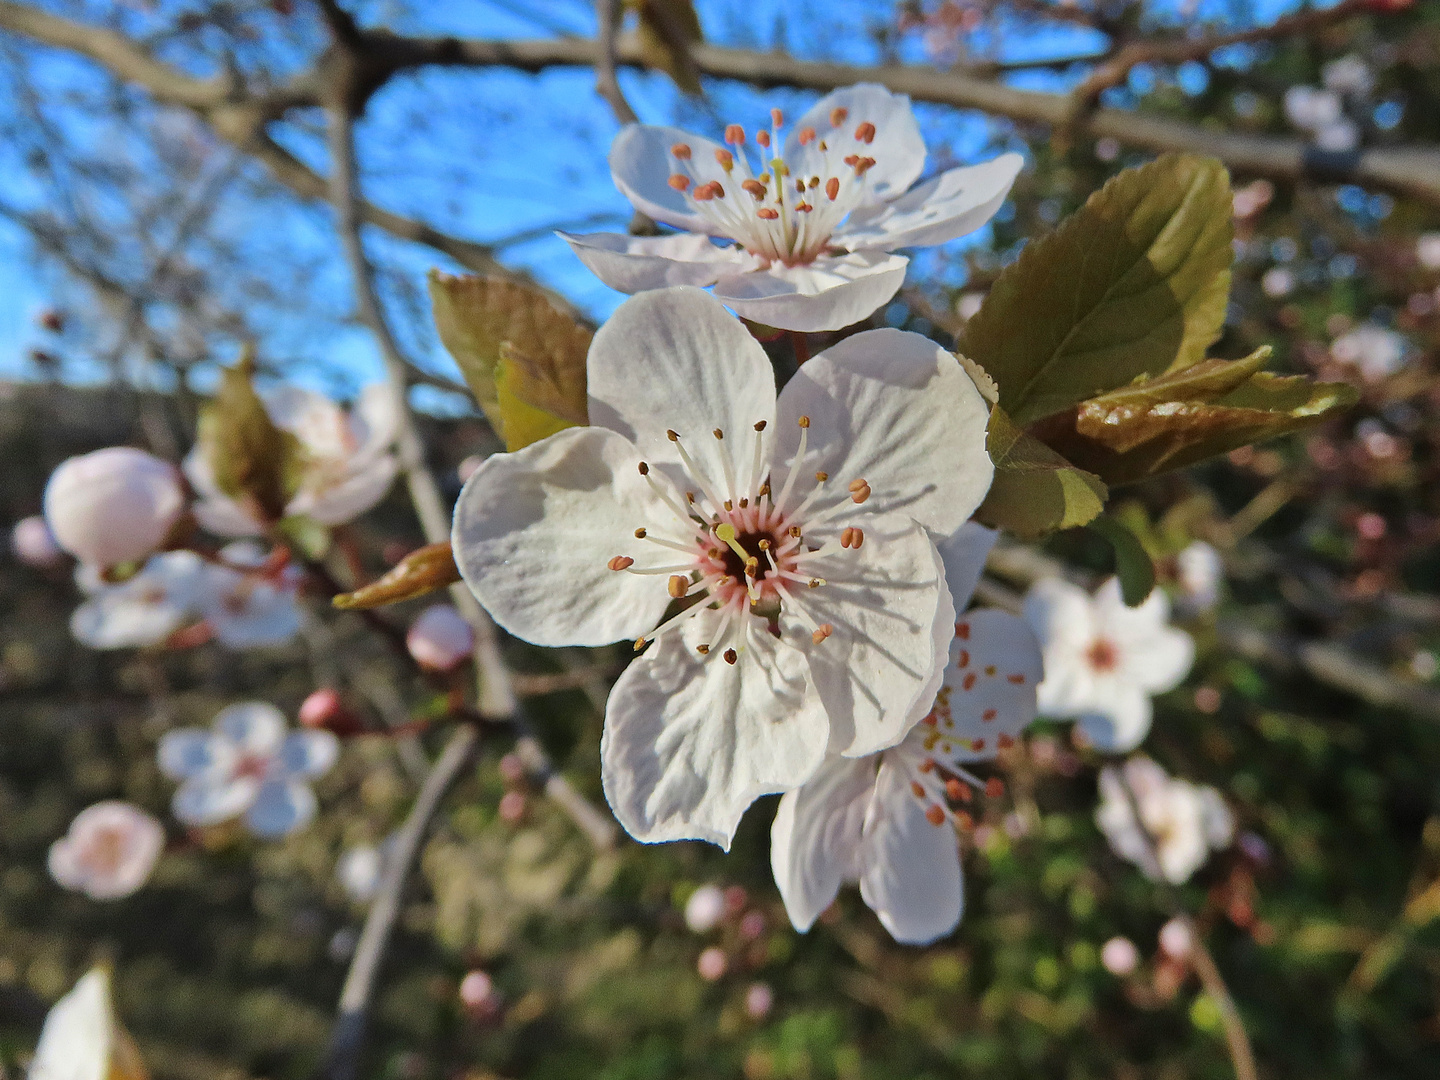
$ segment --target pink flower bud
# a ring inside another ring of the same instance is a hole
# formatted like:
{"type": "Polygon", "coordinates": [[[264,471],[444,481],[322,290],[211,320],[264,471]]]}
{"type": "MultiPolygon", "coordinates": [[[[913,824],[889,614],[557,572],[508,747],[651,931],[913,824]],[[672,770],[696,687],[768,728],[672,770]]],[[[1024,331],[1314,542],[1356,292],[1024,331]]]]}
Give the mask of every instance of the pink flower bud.
{"type": "Polygon", "coordinates": [[[407,636],[407,645],[412,656],[421,667],[435,671],[449,671],[465,660],[471,653],[474,644],[473,629],[452,605],[439,604],[427,608],[413,623],[407,636]]]}
{"type": "Polygon", "coordinates": [[[484,1010],[494,1004],[495,992],[492,978],[481,969],[475,969],[468,972],[461,981],[458,992],[462,1004],[472,1010],[484,1010]]]}
{"type": "Polygon", "coordinates": [[[322,687],[312,692],[302,703],[297,714],[298,722],[305,728],[329,730],[337,735],[346,736],[360,732],[365,727],[358,717],[346,707],[338,691],[330,687],[322,687]]]}
{"type": "Polygon", "coordinates": [[[498,805],[498,812],[501,819],[511,824],[518,823],[524,816],[527,801],[523,791],[513,790],[504,794],[501,798],[498,805]]]}
{"type": "Polygon", "coordinates": [[[526,768],[519,755],[512,752],[503,755],[498,764],[498,770],[502,779],[509,785],[519,785],[526,777],[526,768]]]}
{"type": "Polygon", "coordinates": [[[713,946],[703,950],[697,961],[697,971],[704,980],[713,982],[719,980],[726,972],[728,965],[728,960],[724,950],[713,946]]]}
{"type": "Polygon", "coordinates": [[[51,476],[44,495],[45,518],[59,546],[83,562],[103,568],[144,559],[160,547],[184,509],[185,496],[178,471],[173,466],[145,452],[129,447],[110,447],[64,461],[51,476]]]}
{"type": "Polygon", "coordinates": [[[773,1007],[774,997],[772,989],[766,983],[758,982],[751,985],[747,992],[745,1000],[746,1011],[752,1019],[759,1020],[768,1015],[773,1007]]]}
{"type": "Polygon", "coordinates": [[[43,517],[37,515],[21,519],[13,528],[11,536],[11,549],[16,559],[26,565],[41,569],[56,565],[64,555],[43,517]]]}
{"type": "Polygon", "coordinates": [[[719,924],[725,913],[725,900],[723,892],[715,885],[707,884],[699,887],[689,898],[684,909],[684,918],[687,926],[693,933],[702,934],[708,932],[719,924]]]}
{"type": "Polygon", "coordinates": [[[1188,959],[1194,947],[1193,935],[1188,925],[1180,919],[1172,918],[1161,929],[1158,935],[1158,940],[1161,951],[1167,956],[1176,961],[1184,961],[1188,959]]]}
{"type": "Polygon", "coordinates": [[[1140,956],[1137,948],[1131,940],[1120,935],[1107,940],[1101,950],[1101,961],[1106,970],[1118,977],[1125,977],[1133,973],[1139,964],[1140,956]]]}

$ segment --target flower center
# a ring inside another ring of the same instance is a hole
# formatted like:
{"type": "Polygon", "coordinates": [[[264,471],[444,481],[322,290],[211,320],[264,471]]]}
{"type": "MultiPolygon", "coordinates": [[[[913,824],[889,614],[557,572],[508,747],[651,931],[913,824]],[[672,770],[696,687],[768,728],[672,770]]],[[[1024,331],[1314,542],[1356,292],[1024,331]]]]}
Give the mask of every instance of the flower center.
{"type": "Polygon", "coordinates": [[[801,147],[812,148],[803,161],[813,170],[810,175],[796,175],[780,155],[783,114],[777,109],[771,110],[772,126],[756,133],[758,168],[753,170],[745,147],[746,133],[738,123],[726,126],[725,140],[734,150],[718,149],[713,153],[725,179],[705,179],[710,170],[696,167],[691,146],[679,142],[670,148],[677,169],[669,178],[669,186],[682,193],[690,209],[711,223],[716,234],[727,236],[767,263],[778,262],[788,267],[808,264],[827,249],[834,229],[860,204],[869,187],[867,175],[877,161],[866,153],[877,135],[874,123],[850,124],[846,108],[835,108],[830,115],[830,128],[821,134],[811,127],[802,128],[796,139],[801,147]]]}
{"type": "Polygon", "coordinates": [[[1087,649],[1085,656],[1086,660],[1096,672],[1110,672],[1118,668],[1119,656],[1118,650],[1113,642],[1105,638],[1096,638],[1087,649]]]}
{"type": "MultiPolygon", "coordinates": [[[[794,614],[809,630],[817,646],[832,634],[834,627],[810,614],[805,595],[828,584],[817,572],[820,563],[844,549],[858,549],[864,542],[864,530],[850,526],[839,530],[825,524],[838,513],[868,500],[872,490],[862,478],[849,483],[849,503],[842,499],[830,507],[812,512],[815,502],[827,491],[828,473],[816,472],[814,490],[800,499],[795,491],[807,452],[810,418],[801,416],[799,445],[789,474],[778,496],[771,490],[764,420],[754,425],[755,438],[749,481],[740,481],[728,454],[719,455],[724,469],[723,484],[710,479],[686,448],[686,441],[677,431],[666,432],[694,489],[677,490],[668,479],[642,461],[638,468],[662,503],[672,511],[674,521],[635,529],[635,537],[679,555],[663,564],[642,566],[630,555],[617,555],[607,562],[612,571],[666,577],[669,596],[688,605],[634,644],[636,649],[707,611],[716,615],[708,640],[695,647],[701,655],[717,654],[733,665],[753,632],[764,631],[779,637],[781,608],[794,614]],[[830,539],[811,543],[806,532],[818,530],[830,539]]],[[[715,428],[712,436],[723,443],[726,434],[715,428]]]]}
{"type": "Polygon", "coordinates": [[[85,860],[93,871],[102,875],[111,875],[118,871],[123,863],[127,845],[124,831],[117,827],[99,829],[87,846],[85,860]]]}

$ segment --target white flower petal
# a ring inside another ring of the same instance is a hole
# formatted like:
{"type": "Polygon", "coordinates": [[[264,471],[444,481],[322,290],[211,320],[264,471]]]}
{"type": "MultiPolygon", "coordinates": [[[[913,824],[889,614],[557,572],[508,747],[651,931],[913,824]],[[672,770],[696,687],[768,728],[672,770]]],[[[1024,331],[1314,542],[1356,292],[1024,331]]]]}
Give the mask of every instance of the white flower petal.
{"type": "Polygon", "coordinates": [[[1130,684],[1107,679],[1096,681],[1095,701],[1068,715],[1075,715],[1081,732],[1099,751],[1107,753],[1126,753],[1138,746],[1147,735],[1152,723],[1153,709],[1149,696],[1142,690],[1130,684]]]}
{"type": "Polygon", "coordinates": [[[1235,818],[1218,790],[1209,786],[1203,786],[1199,790],[1203,832],[1210,847],[1220,850],[1228,846],[1233,838],[1235,830],[1235,818]]]}
{"type": "Polygon", "coordinates": [[[1169,625],[1170,602],[1163,590],[1156,588],[1139,607],[1132,608],[1125,605],[1118,579],[1113,577],[1101,585],[1094,598],[1096,618],[1106,633],[1116,644],[1119,657],[1118,674],[1151,694],[1165,692],[1179,685],[1193,666],[1195,651],[1194,641],[1188,633],[1169,625]]]}
{"type": "Polygon", "coordinates": [[[178,821],[190,827],[206,827],[230,820],[245,812],[253,803],[260,788],[260,782],[252,776],[244,776],[226,780],[205,776],[187,779],[176,792],[172,801],[172,812],[178,821]]]}
{"type": "Polygon", "coordinates": [[[1009,153],[982,164],[949,170],[887,203],[853,215],[834,235],[833,242],[849,250],[877,248],[889,251],[905,247],[936,245],[964,236],[985,224],[1001,206],[1024,162],[1019,154],[1009,153]]]}
{"type": "Polygon", "coordinates": [[[999,535],[997,531],[971,521],[965,524],[951,536],[938,542],[937,546],[945,569],[946,580],[951,592],[957,613],[963,613],[969,606],[976,587],[984,571],[986,560],[999,535]]]}
{"type": "Polygon", "coordinates": [[[90,648],[100,650],[143,647],[159,643],[184,625],[191,616],[184,605],[178,604],[158,590],[152,596],[135,587],[133,581],[120,586],[104,589],[77,607],[70,618],[71,632],[77,641],[90,648]]]}
{"type": "Polygon", "coordinates": [[[285,737],[272,764],[270,774],[273,778],[286,777],[319,777],[329,771],[339,758],[340,741],[332,732],[324,730],[304,730],[292,732],[285,737]]]}
{"type": "Polygon", "coordinates": [[[911,792],[910,782],[902,770],[887,761],[880,766],[870,813],[867,817],[861,851],[862,870],[860,881],[861,895],[893,937],[901,943],[924,945],[950,934],[959,923],[963,910],[963,888],[958,839],[947,819],[937,826],[926,819],[926,803],[911,792]]]}
{"type": "Polygon", "coordinates": [[[213,630],[217,641],[229,648],[246,648],[282,644],[295,636],[302,624],[302,613],[291,588],[223,567],[211,567],[209,588],[198,607],[213,630]]]}
{"type": "Polygon", "coordinates": [[[38,1044],[27,1073],[29,1080],[109,1080],[112,1074],[112,1058],[117,1040],[117,1026],[113,1014],[108,971],[96,967],[80,979],[72,990],[55,1004],[45,1019],[38,1044]]]}
{"type": "Polygon", "coordinates": [[[170,730],[162,736],[157,747],[157,761],[161,773],[172,780],[185,780],[228,767],[234,759],[234,749],[228,741],[217,738],[207,730],[190,727],[170,730]]]}
{"type": "Polygon", "coordinates": [[[799,600],[816,624],[830,624],[833,633],[818,645],[810,645],[808,628],[782,606],[781,623],[787,634],[804,641],[814,686],[824,703],[831,725],[829,751],[853,758],[895,745],[931,707],[940,684],[954,628],[954,608],[936,546],[922,527],[899,514],[866,518],[864,546],[815,563],[815,569],[829,584],[803,592],[799,600]]]}
{"type": "Polygon", "coordinates": [[[827,758],[807,783],[782,797],[771,830],[771,866],[777,886],[793,926],[801,932],[807,931],[835,898],[842,884],[859,878],[859,853],[864,819],[874,789],[876,762],[872,759],[827,758]]]}
{"type": "Polygon", "coordinates": [[[632,293],[679,285],[706,286],[714,283],[721,274],[758,265],[758,261],[739,249],[718,247],[703,235],[688,233],[650,237],[636,237],[614,233],[570,234],[562,231],[558,233],[569,245],[581,262],[607,285],[621,292],[632,293]]]}
{"type": "Polygon", "coordinates": [[[86,875],[81,863],[78,843],[68,835],[58,839],[51,844],[47,857],[47,870],[54,881],[67,889],[78,891],[84,887],[86,875]]]}
{"type": "MultiPolygon", "coordinates": [[[[1061,643],[1083,647],[1091,641],[1096,631],[1096,627],[1089,596],[1084,589],[1060,578],[1046,578],[1035,583],[1026,594],[1023,606],[1024,617],[1034,630],[1042,643],[1048,658],[1054,646],[1061,643]]],[[[1052,673],[1047,669],[1047,682],[1052,673]]]]}
{"type": "Polygon", "coordinates": [[[257,836],[268,839],[280,838],[306,825],[314,818],[317,811],[317,801],[310,787],[303,783],[274,780],[265,782],[259,788],[245,816],[246,827],[257,836]]]}
{"type": "Polygon", "coordinates": [[[795,788],[807,780],[823,759],[826,736],[826,714],[806,684],[804,656],[762,631],[751,633],[734,666],[717,656],[700,657],[678,634],[661,638],[647,654],[635,660],[616,683],[609,698],[601,747],[604,790],[616,817],[632,836],[644,842],[702,838],[727,849],[745,809],[761,795],[795,788]]]}
{"type": "Polygon", "coordinates": [[[623,128],[614,141],[608,157],[614,183],[636,208],[655,220],[694,233],[704,234],[716,227],[707,218],[692,211],[682,193],[669,186],[669,177],[679,170],[670,149],[677,144],[689,145],[692,153],[691,166],[696,175],[695,186],[713,179],[730,189],[731,177],[720,168],[714,153],[726,149],[712,140],[671,127],[633,124],[623,128]]]}
{"type": "Polygon", "coordinates": [[[391,454],[381,454],[363,463],[352,462],[352,468],[342,481],[312,490],[301,490],[286,507],[286,515],[304,515],[323,525],[333,526],[349,522],[376,506],[386,495],[398,471],[398,460],[391,454]]]}
{"type": "Polygon", "coordinates": [[[284,739],[287,725],[284,715],[270,703],[254,701],[229,706],[216,715],[212,725],[215,733],[233,746],[240,752],[247,755],[267,758],[277,753],[284,739]]]}
{"type": "Polygon", "coordinates": [[[760,344],[714,299],[697,289],[680,287],[643,293],[624,302],[594,336],[587,363],[590,424],[615,430],[635,444],[646,462],[678,467],[677,447],[667,438],[667,429],[680,433],[686,450],[717,489],[724,486],[723,453],[738,477],[748,478],[754,451],[755,423],[775,420],[774,372],[760,344]],[[712,436],[715,429],[723,431],[723,440],[712,436]]]}
{"type": "Polygon", "coordinates": [[[351,416],[351,427],[356,433],[359,446],[355,457],[366,459],[383,452],[395,442],[398,434],[400,419],[394,390],[387,383],[374,383],[363,388],[353,408],[351,416]]]}
{"type": "Polygon", "coordinates": [[[653,495],[637,469],[639,453],[631,442],[603,427],[571,428],[516,452],[491,456],[479,466],[462,491],[455,510],[452,540],[457,563],[469,587],[500,625],[520,638],[545,646],[577,645],[596,646],[635,637],[655,627],[670,599],[660,578],[609,570],[608,560],[621,554],[643,561],[654,557],[633,531],[646,523],[654,526],[674,517],[653,495]]]}
{"type": "Polygon", "coordinates": [[[783,154],[794,175],[805,176],[821,172],[819,142],[826,141],[831,155],[842,156],[854,153],[874,158],[876,162],[865,174],[869,192],[864,204],[887,201],[904,193],[922,173],[926,156],[925,146],[907,96],[893,93],[879,84],[861,83],[830,92],[791,125],[783,154]],[[862,123],[872,123],[876,129],[872,143],[857,142],[853,134],[862,123]],[[808,127],[815,129],[817,139],[804,148],[799,145],[799,132],[808,127]],[[838,129],[831,124],[832,112],[842,107],[847,113],[838,129]]]}
{"type": "Polygon", "coordinates": [[[1036,691],[1043,674],[1040,646],[1032,630],[1022,619],[1002,611],[981,608],[957,617],[956,629],[944,678],[946,713],[939,722],[941,734],[956,741],[955,760],[984,760],[994,758],[1000,737],[1017,738],[1036,716],[1036,691]],[[967,741],[973,749],[963,749],[967,741]]]}
{"type": "Polygon", "coordinates": [[[213,535],[225,537],[242,537],[257,536],[263,534],[263,526],[237,502],[224,494],[216,481],[203,444],[198,443],[182,462],[182,471],[199,498],[191,508],[201,526],[213,535]]]}
{"type": "Polygon", "coordinates": [[[721,276],[713,294],[743,317],[772,326],[800,332],[816,332],[839,329],[862,321],[890,300],[903,284],[908,261],[902,256],[864,250],[839,256],[821,255],[811,263],[789,267],[774,263],[769,269],[721,276]]]}
{"type": "Polygon", "coordinates": [[[818,467],[834,478],[827,497],[813,504],[816,512],[850,497],[847,486],[853,479],[864,478],[873,490],[865,509],[906,514],[939,535],[949,536],[965,523],[989,490],[994,468],[985,447],[989,408],[967,373],[949,352],[920,335],[886,328],[854,335],[808,361],[784,388],[779,404],[777,463],[793,459],[799,439],[798,417],[810,416],[809,444],[820,449],[799,466],[807,473],[818,467]]]}

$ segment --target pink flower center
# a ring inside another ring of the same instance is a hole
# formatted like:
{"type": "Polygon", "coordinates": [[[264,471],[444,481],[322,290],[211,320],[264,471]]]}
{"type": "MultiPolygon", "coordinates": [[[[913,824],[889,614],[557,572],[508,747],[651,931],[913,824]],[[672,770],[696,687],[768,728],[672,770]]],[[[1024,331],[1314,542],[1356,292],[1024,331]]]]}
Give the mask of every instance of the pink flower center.
{"type": "Polygon", "coordinates": [[[800,147],[814,147],[804,161],[815,169],[809,176],[797,175],[780,155],[783,115],[779,109],[771,110],[772,128],[757,132],[759,167],[753,171],[744,148],[746,133],[738,123],[727,126],[725,140],[735,150],[715,149],[713,153],[724,179],[715,178],[708,164],[696,166],[691,146],[679,142],[670,148],[676,170],[669,178],[670,187],[682,193],[690,210],[705,218],[714,234],[728,237],[767,263],[776,262],[788,267],[808,264],[828,249],[832,232],[869,192],[867,175],[877,161],[867,153],[877,134],[873,122],[850,122],[846,108],[835,108],[830,115],[830,128],[822,134],[807,126],[797,134],[800,147]]]}
{"type": "Polygon", "coordinates": [[[1113,671],[1118,667],[1119,659],[1119,652],[1114,643],[1108,639],[1101,637],[1094,640],[1087,649],[1085,655],[1086,662],[1097,672],[1106,673],[1113,671]]]}
{"type": "MultiPolygon", "coordinates": [[[[811,512],[816,501],[827,491],[828,473],[815,472],[815,489],[796,502],[795,490],[807,452],[809,417],[800,417],[801,436],[793,464],[779,495],[772,493],[766,454],[764,421],[756,423],[751,472],[747,483],[739,480],[728,455],[722,453],[723,484],[709,478],[691,455],[680,433],[667,431],[694,490],[676,491],[668,480],[641,461],[639,470],[660,500],[671,510],[676,522],[635,529],[635,537],[679,555],[663,564],[640,566],[632,555],[617,555],[607,562],[612,571],[666,577],[669,596],[684,605],[678,613],[636,642],[636,649],[708,610],[717,614],[709,640],[696,646],[701,655],[717,654],[734,665],[751,629],[763,629],[778,638],[781,609],[792,611],[809,630],[817,646],[833,633],[833,627],[809,613],[804,595],[827,584],[815,565],[844,549],[859,549],[866,539],[862,528],[846,526],[824,543],[808,543],[806,533],[847,508],[864,503],[872,492],[867,482],[857,478],[848,485],[849,503],[842,499],[827,509],[811,512]]],[[[711,434],[722,443],[726,434],[716,428],[711,434]]]]}

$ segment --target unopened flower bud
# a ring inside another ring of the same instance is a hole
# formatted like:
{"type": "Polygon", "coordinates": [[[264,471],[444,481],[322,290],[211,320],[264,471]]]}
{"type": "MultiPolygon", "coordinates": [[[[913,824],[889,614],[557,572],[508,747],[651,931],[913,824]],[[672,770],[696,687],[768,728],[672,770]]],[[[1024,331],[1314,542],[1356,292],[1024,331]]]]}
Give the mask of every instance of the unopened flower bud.
{"type": "Polygon", "coordinates": [[[703,950],[697,961],[697,970],[699,975],[707,981],[713,982],[719,980],[725,973],[728,967],[728,959],[724,951],[717,947],[711,947],[703,950]]]}
{"type": "Polygon", "coordinates": [[[55,565],[63,558],[64,554],[43,517],[36,515],[18,521],[11,532],[11,550],[17,560],[26,565],[41,569],[55,565]]]}
{"type": "Polygon", "coordinates": [[[456,609],[447,603],[428,607],[413,623],[407,636],[407,644],[411,655],[421,667],[434,671],[444,672],[453,669],[470,655],[474,645],[473,630],[456,609]]]}
{"type": "Polygon", "coordinates": [[[714,929],[725,915],[726,904],[723,892],[716,885],[708,884],[697,888],[687,901],[684,910],[684,919],[687,926],[693,933],[702,934],[714,929]]]}
{"type": "Polygon", "coordinates": [[[141,560],[160,548],[185,507],[185,496],[178,471],[170,463],[131,447],[110,447],[64,461],[49,478],[44,498],[45,518],[59,546],[85,563],[104,568],[141,560]]]}
{"type": "Polygon", "coordinates": [[[501,798],[498,805],[498,812],[501,819],[510,824],[517,824],[524,816],[528,804],[524,792],[517,790],[512,790],[505,793],[501,798]]]}
{"type": "Polygon", "coordinates": [[[322,687],[312,692],[302,703],[297,714],[298,723],[307,728],[328,730],[339,736],[353,735],[363,730],[364,726],[359,717],[346,707],[338,691],[329,687],[322,687]]]}
{"type": "Polygon", "coordinates": [[[1140,958],[1138,949],[1130,939],[1118,936],[1107,940],[1101,950],[1101,961],[1106,970],[1118,977],[1127,977],[1135,971],[1139,963],[1140,958]]]}
{"type": "Polygon", "coordinates": [[[765,983],[758,982],[751,985],[747,992],[745,1000],[746,1013],[753,1019],[759,1020],[768,1015],[773,1007],[774,997],[772,989],[765,983]]]}

